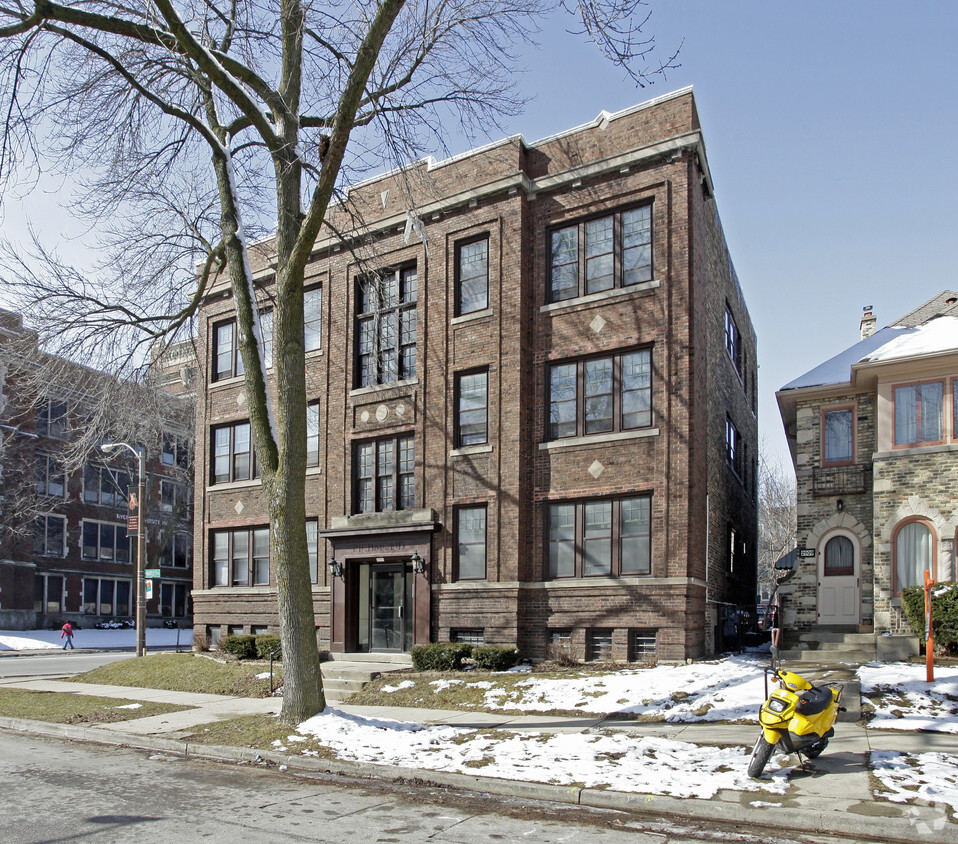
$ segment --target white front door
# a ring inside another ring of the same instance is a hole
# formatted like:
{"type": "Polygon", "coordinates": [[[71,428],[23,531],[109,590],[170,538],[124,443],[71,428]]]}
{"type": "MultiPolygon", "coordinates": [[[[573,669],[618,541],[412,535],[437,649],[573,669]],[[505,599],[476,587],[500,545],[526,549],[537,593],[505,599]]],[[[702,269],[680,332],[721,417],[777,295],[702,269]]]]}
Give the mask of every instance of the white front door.
{"type": "Polygon", "coordinates": [[[857,538],[845,532],[829,534],[818,548],[818,623],[825,625],[857,625],[860,621],[861,594],[860,583],[860,554],[857,538]]]}

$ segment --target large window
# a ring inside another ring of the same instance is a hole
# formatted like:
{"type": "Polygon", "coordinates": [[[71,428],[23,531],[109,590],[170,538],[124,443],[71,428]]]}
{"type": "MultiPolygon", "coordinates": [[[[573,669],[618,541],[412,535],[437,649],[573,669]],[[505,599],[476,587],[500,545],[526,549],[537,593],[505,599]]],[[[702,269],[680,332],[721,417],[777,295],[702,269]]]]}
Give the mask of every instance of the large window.
{"type": "Polygon", "coordinates": [[[237,530],[214,531],[211,538],[213,569],[213,586],[230,586],[269,585],[269,528],[238,529],[237,530]]]}
{"type": "Polygon", "coordinates": [[[488,439],[488,372],[483,371],[457,375],[455,384],[456,406],[456,443],[457,447],[487,443],[488,439]]]}
{"type": "Polygon", "coordinates": [[[740,433],[730,417],[726,417],[726,453],[728,464],[739,477],[743,479],[744,469],[744,457],[740,433]]]}
{"type": "Polygon", "coordinates": [[[321,349],[321,329],[322,313],[321,309],[322,293],[321,287],[308,289],[304,293],[304,332],[305,348],[307,352],[321,349]]]}
{"type": "Polygon", "coordinates": [[[165,618],[181,618],[187,615],[189,588],[185,583],[162,582],[160,588],[160,615],[165,618]]]}
{"type": "Polygon", "coordinates": [[[244,374],[244,367],[239,348],[235,322],[231,320],[213,325],[213,382],[237,376],[244,374]]]}
{"type": "Polygon", "coordinates": [[[481,579],[486,578],[486,555],[487,543],[486,520],[486,505],[458,507],[455,514],[456,580],[481,579]]]}
{"type": "Polygon", "coordinates": [[[132,558],[131,548],[132,540],[127,534],[126,525],[101,522],[83,519],[81,531],[82,538],[81,555],[83,559],[94,560],[113,561],[123,563],[129,563],[132,558]]]}
{"type": "Polygon", "coordinates": [[[935,552],[935,542],[933,534],[927,525],[917,520],[905,524],[898,529],[895,540],[895,577],[894,592],[899,593],[908,586],[922,585],[924,581],[924,571],[929,570],[933,578],[936,573],[934,564],[935,552]]]}
{"type": "Polygon", "coordinates": [[[941,443],[943,439],[943,409],[944,381],[931,382],[895,387],[894,392],[895,418],[895,446],[941,443]]]}
{"type": "Polygon", "coordinates": [[[164,431],[161,456],[162,464],[167,465],[175,465],[183,469],[188,469],[192,456],[192,445],[189,437],[183,437],[164,431]]]}
{"type": "Polygon", "coordinates": [[[356,384],[360,387],[378,384],[384,384],[415,377],[417,358],[416,344],[417,332],[417,270],[413,266],[359,279],[357,283],[356,321],[357,355],[356,384]]]}
{"type": "Polygon", "coordinates": [[[651,570],[651,496],[644,495],[619,499],[604,499],[569,503],[549,504],[548,509],[548,576],[552,578],[649,574],[651,570]]]}
{"type": "Polygon", "coordinates": [[[251,440],[250,424],[246,422],[240,422],[213,428],[212,432],[213,446],[213,484],[252,479],[258,477],[259,473],[251,440]]]}
{"type": "Polygon", "coordinates": [[[123,504],[127,498],[130,481],[130,476],[126,471],[112,469],[105,466],[93,464],[87,464],[84,468],[84,477],[83,500],[88,503],[112,506],[123,504]]]}
{"type": "Polygon", "coordinates": [[[354,509],[356,513],[388,511],[410,509],[415,506],[415,466],[414,439],[412,435],[359,443],[354,446],[354,509]]]}
{"type": "Polygon", "coordinates": [[[55,458],[49,454],[37,453],[35,458],[36,490],[39,495],[60,498],[65,497],[66,487],[66,476],[62,464],[55,458]]]}
{"type": "Polygon", "coordinates": [[[109,616],[131,616],[131,581],[126,579],[83,577],[83,596],[82,613],[109,616]]]}
{"type": "Polygon", "coordinates": [[[319,465],[319,448],[320,442],[319,419],[319,401],[308,403],[306,410],[306,432],[307,448],[306,463],[307,467],[315,467],[319,465]]]}
{"type": "Polygon", "coordinates": [[[36,434],[53,438],[63,438],[67,429],[67,403],[60,400],[43,397],[38,400],[36,407],[36,434]]]}
{"type": "Polygon", "coordinates": [[[854,460],[854,415],[852,409],[837,409],[823,412],[824,462],[828,464],[848,463],[854,460]]]}
{"type": "Polygon", "coordinates": [[[456,245],[456,263],[455,267],[456,277],[456,315],[462,315],[486,309],[489,303],[488,292],[489,265],[488,258],[488,239],[485,237],[456,245]]]}
{"type": "Polygon", "coordinates": [[[624,287],[652,280],[652,217],[650,204],[639,207],[555,229],[550,232],[550,301],[556,302],[617,287],[624,287]]]}
{"type": "Polygon", "coordinates": [[[553,439],[635,429],[652,426],[652,382],[651,349],[642,349],[620,355],[592,358],[549,366],[549,438],[553,439]]]}
{"type": "Polygon", "coordinates": [[[35,575],[34,599],[34,613],[57,613],[63,611],[64,599],[64,578],[59,575],[35,575]]]}
{"type": "Polygon", "coordinates": [[[186,533],[176,533],[169,536],[158,558],[158,565],[165,567],[170,566],[174,567],[185,568],[190,565],[192,550],[192,536],[186,533]]]}
{"type": "Polygon", "coordinates": [[[46,556],[64,557],[66,553],[66,517],[57,515],[41,515],[34,520],[34,553],[46,556]]]}

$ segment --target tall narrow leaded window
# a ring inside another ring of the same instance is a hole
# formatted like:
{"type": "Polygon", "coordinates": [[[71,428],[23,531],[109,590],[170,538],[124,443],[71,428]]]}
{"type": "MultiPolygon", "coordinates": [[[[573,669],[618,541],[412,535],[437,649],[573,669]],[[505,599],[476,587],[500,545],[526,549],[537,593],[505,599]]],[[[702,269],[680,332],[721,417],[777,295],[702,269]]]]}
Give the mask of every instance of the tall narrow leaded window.
{"type": "Polygon", "coordinates": [[[414,439],[411,435],[359,443],[354,446],[354,482],[353,487],[354,509],[356,513],[411,509],[415,506],[414,439]]]}
{"type": "Polygon", "coordinates": [[[457,509],[455,522],[456,574],[457,580],[482,579],[486,578],[486,505],[466,506],[457,509]]]}
{"type": "Polygon", "coordinates": [[[231,320],[213,325],[213,382],[237,376],[244,374],[244,367],[242,358],[239,351],[237,332],[235,322],[231,320]]]}
{"type": "Polygon", "coordinates": [[[317,583],[319,570],[318,565],[319,546],[318,529],[318,521],[314,520],[306,520],[307,553],[310,576],[311,583],[317,583]]]}
{"type": "Polygon", "coordinates": [[[359,387],[388,383],[415,377],[417,360],[416,342],[417,338],[417,272],[414,266],[362,278],[357,282],[356,331],[357,353],[356,383],[359,387]]]}
{"type": "Polygon", "coordinates": [[[273,347],[274,349],[273,336],[274,326],[272,310],[267,310],[260,313],[260,328],[262,335],[263,355],[264,365],[268,369],[273,366],[273,347]]]}
{"type": "Polygon", "coordinates": [[[322,336],[321,328],[322,316],[321,304],[322,300],[322,288],[312,288],[304,291],[304,332],[305,348],[307,352],[320,349],[322,336]]]}
{"type": "Polygon", "coordinates": [[[319,448],[320,442],[319,419],[319,401],[308,403],[306,410],[306,432],[307,448],[306,463],[307,467],[315,467],[319,465],[319,448]]]}
{"type": "Polygon", "coordinates": [[[489,268],[488,238],[484,238],[456,245],[456,315],[462,315],[482,310],[489,306],[488,286],[489,268]]]}

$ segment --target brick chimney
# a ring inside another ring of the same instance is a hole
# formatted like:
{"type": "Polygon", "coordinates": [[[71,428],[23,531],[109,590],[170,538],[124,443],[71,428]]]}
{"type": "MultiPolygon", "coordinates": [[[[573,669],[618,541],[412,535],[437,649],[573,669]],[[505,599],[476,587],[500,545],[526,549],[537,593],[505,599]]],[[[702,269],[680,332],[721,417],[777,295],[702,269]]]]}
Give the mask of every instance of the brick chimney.
{"type": "Polygon", "coordinates": [[[860,327],[861,339],[863,340],[875,333],[877,318],[873,315],[872,306],[871,305],[863,307],[863,316],[860,323],[860,327]]]}

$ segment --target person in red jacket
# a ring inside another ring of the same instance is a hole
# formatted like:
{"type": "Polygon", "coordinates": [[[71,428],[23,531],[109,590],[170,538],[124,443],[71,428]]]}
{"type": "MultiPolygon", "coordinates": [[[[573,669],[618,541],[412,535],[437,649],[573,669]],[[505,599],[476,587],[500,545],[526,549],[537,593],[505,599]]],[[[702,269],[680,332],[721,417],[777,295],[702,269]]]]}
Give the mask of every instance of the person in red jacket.
{"type": "Polygon", "coordinates": [[[61,629],[61,638],[66,639],[62,649],[66,650],[69,646],[70,649],[74,649],[73,640],[74,631],[70,622],[66,622],[61,629]]]}

